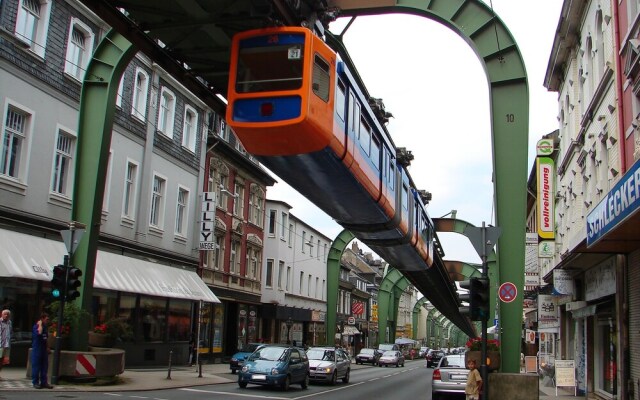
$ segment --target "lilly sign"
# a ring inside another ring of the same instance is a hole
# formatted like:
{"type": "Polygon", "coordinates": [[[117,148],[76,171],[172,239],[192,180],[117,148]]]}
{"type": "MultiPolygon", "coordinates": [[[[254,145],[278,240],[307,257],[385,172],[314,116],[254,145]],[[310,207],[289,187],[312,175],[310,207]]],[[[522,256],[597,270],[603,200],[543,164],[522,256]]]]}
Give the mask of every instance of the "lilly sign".
{"type": "Polygon", "coordinates": [[[616,226],[640,208],[640,161],[637,161],[632,167],[620,180],[597,206],[593,210],[587,217],[587,247],[594,244],[616,226]]]}

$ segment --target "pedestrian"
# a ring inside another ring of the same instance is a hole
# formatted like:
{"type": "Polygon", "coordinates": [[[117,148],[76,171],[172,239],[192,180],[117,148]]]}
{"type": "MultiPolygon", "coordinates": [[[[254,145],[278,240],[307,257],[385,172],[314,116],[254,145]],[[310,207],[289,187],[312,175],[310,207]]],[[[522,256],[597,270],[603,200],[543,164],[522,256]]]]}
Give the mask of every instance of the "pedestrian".
{"type": "Polygon", "coordinates": [[[12,329],[11,313],[9,309],[3,309],[0,315],[0,372],[4,366],[10,364],[10,348],[12,329]]]}
{"type": "Polygon", "coordinates": [[[467,366],[470,371],[467,380],[465,388],[466,400],[479,400],[481,391],[482,391],[483,382],[479,372],[476,368],[476,362],[472,359],[468,359],[467,366]]]}
{"type": "Polygon", "coordinates": [[[190,338],[189,345],[189,353],[188,364],[191,368],[196,361],[196,352],[197,351],[195,335],[196,334],[192,333],[190,338]]]}
{"type": "Polygon", "coordinates": [[[47,313],[42,313],[39,320],[34,325],[32,331],[32,351],[31,355],[32,373],[32,379],[33,387],[37,389],[47,388],[49,389],[54,388],[48,382],[48,356],[49,350],[47,342],[48,336],[48,331],[49,317],[47,313]]]}

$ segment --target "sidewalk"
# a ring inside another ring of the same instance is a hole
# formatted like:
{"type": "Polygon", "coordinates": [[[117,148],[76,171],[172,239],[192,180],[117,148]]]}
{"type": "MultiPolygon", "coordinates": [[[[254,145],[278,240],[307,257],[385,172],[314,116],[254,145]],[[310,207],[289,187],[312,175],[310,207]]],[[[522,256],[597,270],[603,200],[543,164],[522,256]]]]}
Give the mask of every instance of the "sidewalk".
{"type": "MultiPolygon", "coordinates": [[[[114,383],[107,384],[87,383],[81,384],[71,383],[61,380],[51,391],[66,391],[89,392],[93,391],[108,392],[156,390],[214,384],[236,382],[238,376],[230,373],[229,364],[202,364],[202,378],[197,367],[189,367],[183,366],[173,367],[170,373],[170,379],[168,379],[169,373],[168,368],[163,369],[153,368],[127,369],[117,379],[114,383]]],[[[39,390],[32,387],[31,380],[26,377],[26,371],[24,367],[19,368],[5,367],[0,372],[0,391],[12,391],[39,390]]]]}

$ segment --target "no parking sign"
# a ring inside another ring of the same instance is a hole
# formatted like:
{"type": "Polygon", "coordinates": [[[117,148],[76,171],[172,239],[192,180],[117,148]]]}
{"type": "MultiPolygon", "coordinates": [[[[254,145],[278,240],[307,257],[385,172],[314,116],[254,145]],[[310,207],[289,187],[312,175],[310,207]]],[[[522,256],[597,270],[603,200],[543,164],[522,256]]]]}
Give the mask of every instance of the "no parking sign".
{"type": "Polygon", "coordinates": [[[513,283],[509,282],[504,282],[499,288],[498,293],[500,300],[506,303],[512,302],[517,296],[517,288],[513,283]]]}

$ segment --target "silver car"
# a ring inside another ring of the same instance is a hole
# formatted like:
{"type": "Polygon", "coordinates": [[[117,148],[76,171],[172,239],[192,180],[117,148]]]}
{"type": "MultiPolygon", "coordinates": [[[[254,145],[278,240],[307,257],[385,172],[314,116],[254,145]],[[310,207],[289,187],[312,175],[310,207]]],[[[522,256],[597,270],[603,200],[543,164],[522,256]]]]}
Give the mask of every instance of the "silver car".
{"type": "Polygon", "coordinates": [[[312,381],[321,381],[328,382],[332,384],[336,384],[338,379],[342,379],[343,383],[348,383],[350,378],[351,359],[347,353],[342,348],[324,347],[311,347],[306,351],[309,362],[309,379],[312,381]]]}
{"type": "Polygon", "coordinates": [[[444,395],[457,394],[464,396],[467,378],[470,371],[466,367],[464,354],[455,354],[451,355],[446,355],[441,358],[433,372],[432,387],[432,399],[436,400],[444,395]]]}
{"type": "Polygon", "coordinates": [[[390,365],[397,367],[401,366],[404,367],[405,365],[405,358],[403,354],[399,351],[393,350],[388,350],[383,353],[378,360],[378,366],[382,368],[383,364],[386,368],[390,365]]]}

